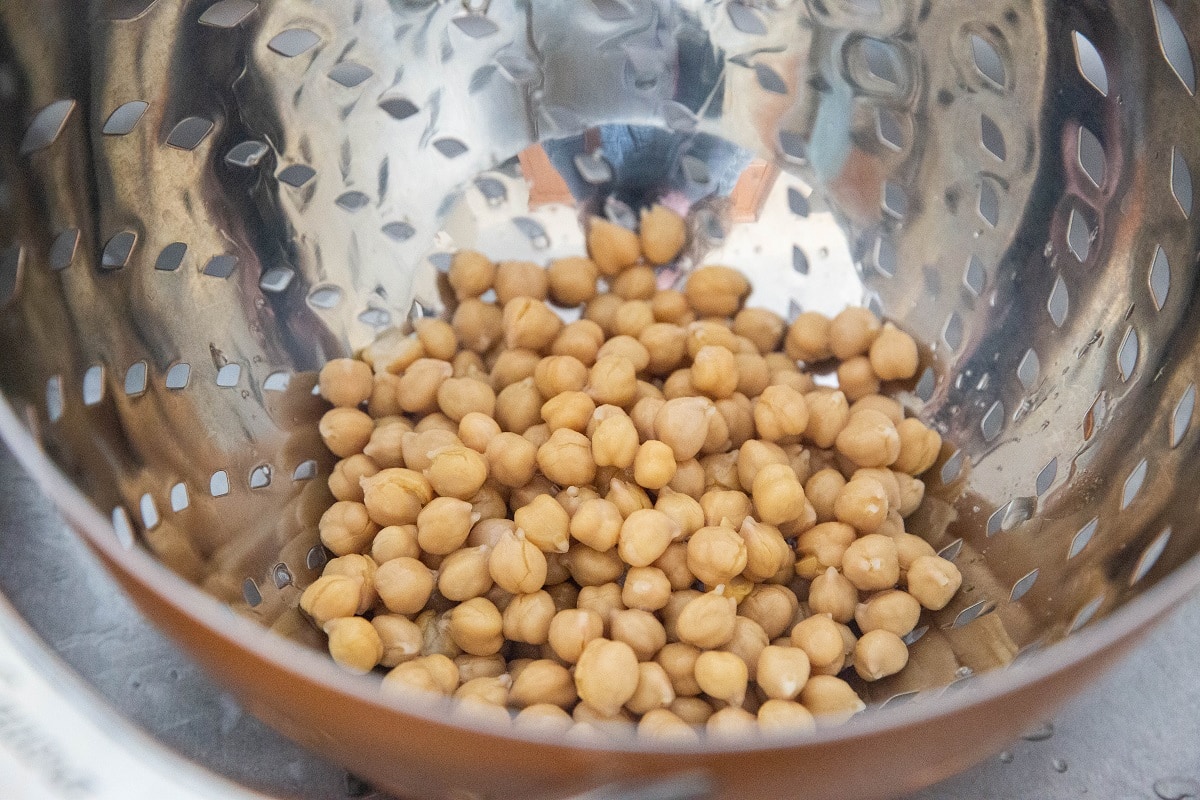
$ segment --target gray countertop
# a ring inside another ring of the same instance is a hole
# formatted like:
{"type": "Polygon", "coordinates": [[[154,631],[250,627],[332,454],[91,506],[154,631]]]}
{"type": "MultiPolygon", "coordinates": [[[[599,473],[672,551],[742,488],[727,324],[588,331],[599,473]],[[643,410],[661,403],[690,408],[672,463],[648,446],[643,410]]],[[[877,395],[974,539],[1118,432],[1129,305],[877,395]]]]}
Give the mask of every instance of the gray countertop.
{"type": "MultiPolygon", "coordinates": [[[[383,798],[335,766],[285,740],[248,715],[204,677],[128,603],[7,451],[0,448],[0,589],[41,639],[123,717],[180,755],[247,788],[288,800],[332,800],[348,797],[383,798]]],[[[1200,597],[1193,598],[1150,637],[1146,644],[1103,681],[1092,687],[1048,725],[977,768],[926,791],[910,800],[1051,800],[1075,798],[1182,800],[1200,795],[1200,607],[1200,597]]]]}

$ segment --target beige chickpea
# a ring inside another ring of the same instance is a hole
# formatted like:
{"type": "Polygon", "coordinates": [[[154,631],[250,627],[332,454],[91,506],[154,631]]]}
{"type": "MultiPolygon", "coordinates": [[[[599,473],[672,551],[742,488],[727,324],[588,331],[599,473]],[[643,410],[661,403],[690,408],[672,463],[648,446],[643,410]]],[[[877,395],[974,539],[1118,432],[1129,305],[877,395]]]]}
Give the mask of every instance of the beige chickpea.
{"type": "Polygon", "coordinates": [[[340,407],[331,409],[322,416],[318,426],[319,433],[327,448],[337,457],[345,458],[362,452],[369,442],[374,429],[374,422],[367,414],[355,408],[340,407]]]}
{"type": "Polygon", "coordinates": [[[758,658],[763,649],[769,645],[769,639],[761,626],[756,622],[746,617],[738,615],[735,620],[734,632],[730,640],[720,650],[737,656],[746,666],[749,679],[755,680],[756,670],[758,658]]]}
{"type": "Polygon", "coordinates": [[[610,408],[617,412],[599,421],[591,435],[591,444],[593,457],[597,467],[611,466],[624,469],[633,465],[639,448],[639,435],[631,418],[615,406],[610,408]]]}
{"type": "Polygon", "coordinates": [[[785,386],[794,390],[802,395],[806,395],[815,389],[816,385],[812,377],[806,373],[784,370],[772,371],[770,385],[775,386],[785,386]]]}
{"type": "Polygon", "coordinates": [[[816,725],[814,715],[800,703],[782,699],[769,699],[761,705],[757,713],[758,726],[763,733],[786,733],[791,734],[815,730],[816,725]]]}
{"type": "Polygon", "coordinates": [[[923,607],[933,611],[941,610],[949,603],[962,584],[962,576],[957,567],[950,561],[939,556],[926,556],[917,557],[908,567],[906,579],[908,593],[918,600],[923,607]]]}
{"type": "Polygon", "coordinates": [[[450,324],[443,320],[434,318],[421,318],[414,322],[414,330],[428,357],[448,361],[453,358],[458,348],[456,335],[450,324]]]}
{"type": "Polygon", "coordinates": [[[623,517],[627,518],[636,511],[644,509],[650,509],[653,505],[644,489],[634,483],[614,477],[609,482],[609,486],[605,498],[616,505],[623,517]]]}
{"type": "Polygon", "coordinates": [[[609,281],[609,291],[625,300],[641,300],[648,301],[655,295],[657,278],[653,268],[648,266],[633,266],[625,270],[609,281]]]}
{"type": "Polygon", "coordinates": [[[451,361],[455,377],[479,377],[487,374],[487,369],[483,359],[478,353],[468,350],[458,350],[451,361]]]}
{"type": "Polygon", "coordinates": [[[377,569],[377,564],[373,559],[367,556],[358,554],[349,554],[329,560],[322,571],[322,576],[337,575],[344,575],[361,579],[360,601],[355,613],[362,615],[374,606],[378,598],[375,588],[375,573],[377,569]]]}
{"type": "Polygon", "coordinates": [[[543,474],[552,481],[560,485],[581,485],[590,484],[595,478],[596,466],[592,456],[590,441],[583,434],[571,429],[561,428],[554,431],[547,442],[537,450],[537,463],[543,474]]]}
{"type": "Polygon", "coordinates": [[[734,654],[721,651],[708,651],[700,654],[696,661],[695,670],[696,680],[703,692],[712,698],[730,703],[733,706],[740,706],[745,698],[748,682],[747,663],[734,654]]]}
{"type": "Polygon", "coordinates": [[[616,546],[624,519],[616,505],[606,499],[594,498],[584,501],[569,522],[569,532],[571,537],[597,551],[604,552],[616,546]]]}
{"type": "Polygon", "coordinates": [[[599,494],[592,486],[579,487],[575,486],[562,488],[555,497],[556,501],[563,507],[569,518],[573,518],[583,504],[589,500],[601,498],[599,494]]]}
{"type": "Polygon", "coordinates": [[[670,681],[671,687],[677,698],[682,697],[693,697],[700,694],[701,690],[695,679],[695,664],[701,652],[696,646],[680,642],[672,642],[664,646],[655,658],[655,663],[659,664],[670,681]]]}
{"type": "Polygon", "coordinates": [[[431,554],[445,555],[455,551],[465,543],[472,526],[478,521],[470,503],[453,497],[438,497],[427,503],[417,516],[418,542],[422,550],[431,554]]]}
{"type": "Polygon", "coordinates": [[[422,635],[419,627],[405,616],[392,614],[377,614],[370,620],[384,649],[379,661],[380,665],[390,668],[419,657],[422,635]]]}
{"type": "Polygon", "coordinates": [[[467,654],[463,654],[454,658],[454,662],[458,669],[461,680],[464,684],[478,678],[497,678],[507,673],[507,662],[501,654],[495,654],[487,656],[478,656],[467,654]]]}
{"type": "Polygon", "coordinates": [[[430,486],[441,496],[468,500],[480,490],[489,475],[487,462],[482,455],[462,444],[458,444],[445,447],[431,454],[432,458],[429,467],[423,472],[430,486]]]}
{"type": "Polygon", "coordinates": [[[665,403],[665,399],[654,397],[645,397],[637,401],[628,413],[638,432],[641,441],[647,441],[655,439],[655,432],[654,423],[657,413],[665,403]]]}
{"type": "Polygon", "coordinates": [[[352,673],[363,674],[369,672],[380,663],[384,654],[384,646],[378,633],[368,620],[359,617],[348,617],[329,620],[323,628],[328,638],[328,650],[334,661],[344,669],[352,673]]]}
{"type": "Polygon", "coordinates": [[[814,614],[829,614],[835,622],[847,623],[852,620],[858,599],[856,586],[836,569],[831,567],[813,579],[809,594],[808,603],[814,614]]]}
{"type": "Polygon", "coordinates": [[[459,604],[450,611],[448,632],[455,644],[465,652],[474,655],[490,655],[498,653],[504,641],[502,633],[502,615],[495,605],[485,598],[477,597],[459,604]]]}
{"type": "Polygon", "coordinates": [[[872,410],[881,413],[898,426],[904,418],[904,411],[899,402],[892,398],[877,394],[871,394],[854,401],[851,406],[851,416],[863,410],[872,410]]]}
{"type": "Polygon", "coordinates": [[[457,441],[457,423],[439,411],[429,413],[422,417],[418,423],[414,426],[414,432],[421,433],[437,430],[443,431],[453,435],[457,441]]]}
{"type": "Polygon", "coordinates": [[[499,425],[491,415],[478,412],[468,412],[459,421],[458,436],[461,441],[476,452],[485,453],[489,442],[502,431],[499,425]]]}
{"type": "Polygon", "coordinates": [[[807,655],[812,669],[823,669],[835,664],[840,665],[844,657],[844,641],[838,624],[827,614],[815,614],[797,623],[792,629],[790,636],[792,646],[800,649],[807,655]]]}
{"type": "Polygon", "coordinates": [[[598,361],[608,356],[619,356],[628,360],[633,364],[635,372],[639,373],[647,369],[650,359],[648,348],[638,339],[628,335],[619,335],[611,338],[603,344],[597,354],[598,361]]]}
{"type": "Polygon", "coordinates": [[[668,487],[663,487],[659,493],[654,505],[655,509],[664,513],[674,521],[679,529],[677,539],[687,538],[704,526],[704,511],[697,499],[673,490],[668,487]]]}
{"type": "Polygon", "coordinates": [[[599,217],[592,217],[589,221],[587,236],[587,250],[602,275],[612,277],[638,262],[642,254],[639,236],[626,228],[599,217]]]}
{"type": "Polygon", "coordinates": [[[690,600],[684,605],[674,626],[680,641],[705,649],[710,649],[724,646],[732,637],[735,629],[737,604],[735,600],[719,591],[711,591],[690,600]]]}
{"type": "Polygon", "coordinates": [[[694,313],[691,308],[684,293],[677,290],[668,289],[656,292],[651,301],[654,314],[657,321],[677,325],[686,325],[694,319],[694,313]]]}
{"type": "Polygon", "coordinates": [[[785,562],[790,548],[778,528],[766,523],[759,522],[752,517],[747,517],[740,526],[739,533],[745,544],[747,555],[747,566],[741,575],[753,582],[762,582],[777,574],[785,562]]]}
{"type": "Polygon", "coordinates": [[[889,512],[899,506],[901,501],[899,483],[895,472],[888,468],[862,468],[854,471],[851,475],[851,480],[864,478],[875,480],[884,490],[889,512]]]}
{"type": "Polygon", "coordinates": [[[687,325],[686,351],[688,356],[693,360],[704,346],[718,346],[723,347],[733,352],[738,350],[738,337],[733,333],[728,324],[721,320],[713,319],[704,319],[687,325]]]}
{"type": "Polygon", "coordinates": [[[531,430],[541,424],[541,410],[543,399],[540,393],[533,384],[533,380],[529,378],[508,386],[501,390],[497,397],[495,417],[502,430],[529,436],[531,430]]]}
{"type": "Polygon", "coordinates": [[[504,486],[513,488],[525,485],[532,479],[536,468],[537,448],[525,438],[513,432],[502,432],[494,437],[489,443],[485,453],[491,477],[504,486]]]}
{"type": "Polygon", "coordinates": [[[320,577],[306,588],[302,594],[299,603],[302,610],[309,615],[318,626],[323,627],[331,620],[355,616],[360,603],[363,583],[362,578],[345,575],[330,575],[320,577]]]}
{"type": "Polygon", "coordinates": [[[719,740],[743,740],[756,736],[758,732],[758,723],[754,714],[741,707],[733,706],[727,706],[717,710],[705,723],[706,734],[709,738],[719,740]]]}
{"type": "MultiPolygon", "coordinates": [[[[618,309],[624,302],[620,297],[607,293],[598,295],[586,304],[583,314],[583,319],[594,323],[601,331],[605,337],[615,335],[615,321],[618,309]]],[[[589,363],[588,359],[579,357],[585,363],[589,363]]],[[[597,351],[602,342],[596,342],[597,351]]]]}
{"type": "Polygon", "coordinates": [[[577,608],[595,611],[605,623],[605,630],[608,631],[614,614],[625,609],[621,596],[622,592],[621,587],[616,583],[611,581],[603,584],[584,586],[580,588],[576,601],[577,608]]]}
{"type": "Polygon", "coordinates": [[[769,441],[774,441],[803,434],[807,426],[809,414],[804,394],[789,386],[773,385],[764,390],[755,403],[753,413],[755,425],[760,438],[769,441]]]}
{"type": "Polygon", "coordinates": [[[411,427],[407,421],[397,420],[375,426],[367,445],[363,448],[363,455],[367,456],[378,468],[401,467],[406,466],[403,459],[402,440],[405,434],[411,432],[411,427]]]}
{"type": "Polygon", "coordinates": [[[705,439],[701,449],[701,455],[726,455],[735,460],[737,454],[732,448],[728,423],[723,415],[716,411],[716,406],[714,402],[713,407],[714,412],[707,417],[707,427],[705,439]]]}
{"type": "Polygon", "coordinates": [[[385,372],[374,376],[370,395],[367,402],[367,410],[369,415],[377,419],[401,414],[403,410],[399,404],[398,395],[400,380],[398,376],[385,372]]]}
{"type": "Polygon", "coordinates": [[[854,670],[863,680],[874,681],[900,672],[907,664],[909,655],[907,647],[898,635],[890,631],[878,629],[866,633],[856,642],[854,654],[854,670]]]}
{"type": "Polygon", "coordinates": [[[422,357],[408,367],[400,377],[400,382],[397,387],[397,397],[399,405],[405,412],[425,414],[437,410],[437,393],[442,383],[453,376],[453,366],[447,361],[422,357]]]}
{"type": "Polygon", "coordinates": [[[553,355],[571,355],[589,368],[595,361],[599,348],[604,343],[606,332],[597,322],[587,318],[574,321],[565,326],[550,348],[553,355]]]}
{"type": "Polygon", "coordinates": [[[805,437],[818,447],[827,449],[833,447],[837,437],[849,422],[850,414],[850,407],[844,392],[817,389],[805,395],[809,413],[809,422],[805,432],[805,437]]]}
{"type": "Polygon", "coordinates": [[[595,401],[584,391],[567,391],[552,397],[542,405],[541,415],[552,431],[567,429],[579,432],[584,432],[596,409],[595,401]]]}
{"type": "Polygon", "coordinates": [[[596,264],[591,259],[582,257],[567,257],[553,260],[547,268],[548,290],[549,297],[557,304],[569,308],[573,308],[589,301],[596,296],[596,287],[599,270],[596,264]]]}
{"type": "Polygon", "coordinates": [[[543,494],[534,498],[532,502],[517,509],[514,513],[513,518],[518,527],[523,530],[527,539],[545,553],[553,552],[564,553],[568,549],[570,519],[567,513],[553,497],[543,494]]]}
{"type": "Polygon", "coordinates": [[[495,355],[494,361],[490,361],[491,367],[486,379],[496,392],[533,376],[541,357],[538,353],[528,349],[519,348],[502,350],[495,355]]]}
{"type": "Polygon", "coordinates": [[[652,509],[639,509],[630,514],[623,522],[618,539],[618,554],[628,565],[635,567],[643,567],[648,566],[658,559],[674,539],[679,530],[678,525],[663,512],[652,509]]]}
{"type": "Polygon", "coordinates": [[[752,485],[752,495],[759,518],[767,524],[776,525],[798,518],[803,512],[805,501],[804,490],[793,469],[789,466],[781,464],[766,464],[757,472],[752,485]]]}
{"type": "Polygon", "coordinates": [[[653,566],[662,570],[670,582],[673,591],[678,592],[692,586],[695,582],[696,578],[688,567],[687,562],[688,543],[681,541],[677,541],[668,546],[661,557],[654,562],[653,566]]]}
{"type": "Polygon", "coordinates": [[[697,726],[703,726],[714,712],[713,707],[706,701],[698,697],[676,697],[667,708],[690,725],[697,726]]]}
{"type": "Polygon", "coordinates": [[[738,391],[729,397],[717,400],[714,404],[718,413],[723,419],[728,432],[729,445],[730,449],[739,449],[746,441],[754,439],[755,433],[753,415],[753,403],[749,398],[738,391]]]}
{"type": "Polygon", "coordinates": [[[377,374],[383,373],[400,374],[415,360],[424,356],[424,350],[418,339],[398,328],[392,328],[382,333],[361,351],[359,358],[377,374]]]}
{"type": "Polygon", "coordinates": [[[597,359],[590,372],[586,391],[597,404],[608,404],[624,408],[631,407],[636,399],[637,389],[636,369],[630,359],[617,355],[609,355],[597,359]]]}
{"type": "Polygon", "coordinates": [[[809,364],[817,363],[829,359],[833,354],[831,347],[831,319],[817,312],[809,311],[800,314],[788,329],[784,345],[787,356],[794,361],[802,361],[809,364]]]}
{"type": "Polygon", "coordinates": [[[489,572],[496,585],[513,594],[527,594],[540,590],[545,584],[547,566],[545,556],[537,546],[527,540],[524,531],[518,529],[503,532],[489,555],[489,572]]]}
{"type": "Polygon", "coordinates": [[[547,350],[561,331],[563,324],[560,318],[542,301],[526,296],[518,296],[504,303],[502,323],[504,331],[505,343],[509,348],[522,348],[537,352],[547,350]]]}
{"type": "Polygon", "coordinates": [[[940,435],[915,418],[908,418],[895,425],[900,443],[898,456],[893,465],[893,469],[911,476],[919,475],[931,468],[939,456],[942,443],[940,435]]]}
{"type": "Polygon", "coordinates": [[[901,570],[907,572],[915,560],[922,557],[931,557],[936,556],[936,551],[926,540],[917,535],[906,533],[898,533],[891,536],[897,547],[897,552],[901,570]]]}
{"type": "Polygon", "coordinates": [[[836,446],[838,451],[859,467],[884,467],[894,463],[900,452],[900,438],[890,419],[880,412],[868,409],[851,414],[848,424],[837,437],[836,446]]]}
{"type": "Polygon", "coordinates": [[[735,365],[734,370],[737,376],[736,391],[748,397],[756,397],[771,384],[771,373],[767,363],[763,357],[757,353],[751,354],[739,353],[734,356],[735,365]]]}
{"type": "Polygon", "coordinates": [[[662,441],[651,440],[642,443],[637,448],[633,462],[635,480],[640,486],[653,491],[662,490],[674,477],[677,469],[673,450],[662,441]]]}
{"type": "Polygon", "coordinates": [[[749,439],[740,445],[736,464],[739,483],[745,487],[753,487],[755,479],[762,468],[769,464],[784,465],[788,464],[788,457],[782,448],[773,442],[769,442],[756,439],[749,439]]]}
{"type": "Polygon", "coordinates": [[[330,360],[321,369],[318,376],[318,385],[321,396],[327,401],[336,407],[356,408],[370,398],[374,384],[371,367],[359,360],[346,358],[330,360]]]}
{"type": "Polygon", "coordinates": [[[812,712],[818,724],[841,724],[866,708],[865,704],[850,685],[837,677],[825,675],[814,675],[803,689],[799,699],[803,706],[812,712]]]}
{"type": "Polygon", "coordinates": [[[493,304],[471,298],[461,302],[452,317],[451,324],[461,345],[468,350],[482,354],[491,349],[503,336],[503,319],[502,310],[493,304]]]}
{"type": "Polygon", "coordinates": [[[657,322],[642,329],[638,336],[638,341],[647,349],[648,359],[646,368],[652,375],[661,376],[668,374],[682,365],[686,349],[686,330],[678,325],[664,322],[657,322]]]}
{"type": "Polygon", "coordinates": [[[553,397],[564,392],[581,391],[586,384],[589,372],[588,368],[574,356],[564,355],[552,355],[541,359],[536,366],[533,375],[537,389],[544,397],[553,397]]]}
{"type": "Polygon", "coordinates": [[[874,478],[857,474],[841,488],[835,499],[834,513],[837,520],[851,526],[864,533],[872,533],[878,529],[886,519],[889,508],[887,492],[882,483],[874,478]]]}
{"type": "Polygon", "coordinates": [[[691,307],[701,316],[729,317],[735,315],[750,292],[750,284],[742,274],[736,270],[721,266],[702,266],[693,271],[688,277],[684,289],[684,293],[691,307]]]}
{"type": "Polygon", "coordinates": [[[591,641],[585,646],[576,665],[574,675],[575,685],[579,698],[602,713],[614,715],[631,699],[636,691],[639,675],[637,658],[632,648],[623,642],[599,638],[591,641]]]}
{"type": "Polygon", "coordinates": [[[693,457],[681,462],[677,462],[675,476],[668,485],[672,490],[686,495],[698,500],[703,494],[706,486],[705,471],[702,465],[693,457]]]}
{"type": "Polygon", "coordinates": [[[683,218],[673,210],[658,204],[641,212],[640,223],[640,240],[642,253],[649,264],[660,265],[672,262],[679,254],[683,247],[687,237],[686,226],[683,218]]]}
{"type": "Polygon", "coordinates": [[[434,694],[447,694],[441,688],[437,680],[421,659],[401,663],[391,670],[382,680],[381,687],[385,692],[401,694],[416,691],[434,694]]]}
{"type": "Polygon", "coordinates": [[[827,522],[835,519],[835,507],[836,499],[847,482],[846,478],[836,469],[823,469],[814,473],[805,484],[805,493],[807,499],[812,505],[820,522],[827,522]]]}
{"type": "Polygon", "coordinates": [[[725,347],[717,346],[706,346],[701,348],[695,357],[691,368],[693,384],[697,390],[713,398],[722,398],[730,396],[738,387],[738,365],[733,353],[725,347]]]}
{"type": "Polygon", "coordinates": [[[878,630],[885,630],[901,637],[908,635],[919,622],[921,607],[918,601],[911,595],[903,591],[893,589],[874,594],[856,608],[855,620],[863,634],[878,630]]]}
{"type": "Polygon", "coordinates": [[[373,560],[378,564],[394,558],[404,557],[417,558],[420,554],[420,548],[417,539],[417,530],[415,525],[383,527],[375,535],[370,546],[370,554],[373,560]]]}
{"type": "Polygon", "coordinates": [[[524,261],[507,261],[498,263],[493,285],[498,303],[502,308],[515,298],[523,297],[540,301],[545,300],[548,295],[548,277],[544,268],[532,262],[524,261]]]}
{"type": "Polygon", "coordinates": [[[738,614],[758,623],[770,640],[776,639],[790,629],[799,605],[795,594],[788,587],[770,584],[761,584],[753,587],[748,595],[742,600],[738,610],[738,614]]]}
{"type": "Polygon", "coordinates": [[[563,666],[553,660],[541,659],[528,664],[513,681],[509,695],[512,704],[519,708],[523,708],[540,703],[547,703],[564,709],[572,707],[578,698],[572,674],[563,666]]]}
{"type": "Polygon", "coordinates": [[[759,353],[768,353],[778,349],[784,335],[786,324],[778,314],[766,309],[756,308],[747,308],[738,312],[733,321],[733,330],[737,335],[745,337],[753,343],[759,353]]]}
{"type": "Polygon", "coordinates": [[[862,307],[848,307],[835,316],[830,323],[829,332],[829,345],[834,356],[843,361],[866,354],[881,331],[881,324],[871,311],[862,307]]]}
{"type": "Polygon", "coordinates": [[[654,419],[654,427],[658,440],[670,447],[677,462],[682,462],[694,458],[703,447],[708,434],[708,419],[717,412],[710,400],[697,397],[683,397],[666,401],[659,409],[654,419]]]}
{"type": "Polygon", "coordinates": [[[872,368],[880,380],[906,380],[915,376],[919,365],[919,356],[917,346],[912,336],[900,330],[890,323],[886,323],[879,332],[877,337],[869,348],[869,358],[872,368]]]}
{"type": "Polygon", "coordinates": [[[653,612],[663,608],[670,598],[672,589],[670,581],[661,569],[651,566],[631,567],[626,574],[622,589],[621,598],[623,603],[627,608],[653,612]]]}
{"type": "Polygon", "coordinates": [[[457,252],[452,259],[447,278],[459,301],[480,296],[491,288],[495,278],[496,271],[495,264],[479,252],[467,250],[457,252]]]}
{"type": "Polygon", "coordinates": [[[410,432],[401,436],[401,442],[403,461],[406,468],[417,472],[421,472],[429,467],[432,461],[431,454],[445,447],[461,443],[456,433],[437,429],[418,432],[410,432]]]}
{"type": "Polygon", "coordinates": [[[727,583],[745,570],[748,557],[745,542],[735,529],[719,526],[709,526],[700,529],[691,536],[687,543],[687,568],[695,577],[707,586],[712,587],[727,583]]]}
{"type": "Polygon", "coordinates": [[[794,700],[800,693],[810,676],[811,667],[807,653],[799,647],[792,646],[784,647],[771,645],[765,648],[759,655],[755,677],[756,682],[768,698],[779,700],[794,700]]]}
{"type": "Polygon", "coordinates": [[[363,495],[360,479],[377,474],[380,468],[375,462],[366,455],[360,453],[341,460],[335,464],[328,481],[330,490],[336,499],[362,503],[363,495]]]}
{"type": "Polygon", "coordinates": [[[638,683],[634,694],[625,704],[626,709],[635,714],[644,715],[654,710],[668,708],[677,698],[670,678],[661,664],[654,661],[638,663],[638,683]]]}
{"type": "Polygon", "coordinates": [[[829,567],[841,567],[847,548],[856,540],[857,532],[853,527],[841,522],[828,522],[818,524],[801,534],[797,540],[797,551],[804,557],[797,565],[797,575],[810,580],[825,572],[829,567]]]}
{"type": "Polygon", "coordinates": [[[921,480],[903,472],[894,472],[894,477],[897,482],[899,501],[896,509],[902,518],[911,515],[921,506],[925,493],[925,483],[921,480]]]}
{"type": "Polygon", "coordinates": [[[604,629],[604,622],[597,612],[584,609],[572,609],[559,610],[552,619],[548,630],[547,641],[556,656],[569,664],[577,662],[585,646],[591,641],[602,637],[604,629]]]}
{"type": "Polygon", "coordinates": [[[899,580],[900,568],[896,543],[889,537],[877,534],[869,534],[853,542],[847,549],[843,557],[842,567],[843,575],[857,588],[863,591],[875,591],[893,588],[899,580]]]}
{"type": "Polygon", "coordinates": [[[509,722],[506,706],[509,701],[509,690],[511,686],[511,678],[506,675],[496,677],[484,676],[465,681],[452,695],[459,704],[454,711],[473,715],[477,720],[481,717],[505,724],[509,722]]]}
{"type": "Polygon", "coordinates": [[[880,388],[879,380],[872,369],[869,360],[864,356],[857,356],[843,362],[838,366],[837,373],[839,388],[849,400],[856,401],[861,398],[878,392],[880,388]]]}
{"type": "Polygon", "coordinates": [[[612,613],[609,623],[609,636],[616,641],[622,641],[631,647],[640,662],[650,661],[667,642],[667,635],[664,626],[651,612],[637,609],[622,609],[612,613]]]}
{"type": "Polygon", "coordinates": [[[438,591],[449,601],[462,602],[485,594],[494,587],[489,568],[491,549],[490,545],[461,548],[447,555],[440,565],[437,578],[438,591]]]}
{"type": "Polygon", "coordinates": [[[560,558],[574,582],[584,587],[604,584],[618,579],[626,567],[615,547],[605,551],[598,551],[579,542],[573,542],[566,553],[560,558]]]}
{"type": "Polygon", "coordinates": [[[513,719],[514,727],[520,730],[557,738],[568,732],[574,723],[569,713],[557,706],[546,703],[534,703],[523,708],[513,719]]]}
{"type": "Polygon", "coordinates": [[[649,710],[638,722],[637,727],[638,737],[678,743],[694,744],[699,742],[700,738],[699,733],[689,724],[668,709],[662,708],[649,710]]]}
{"type": "Polygon", "coordinates": [[[540,645],[548,642],[551,621],[557,612],[553,599],[547,591],[540,590],[533,593],[514,596],[503,612],[503,636],[508,640],[540,645]]]}
{"type": "Polygon", "coordinates": [[[697,394],[697,390],[693,382],[690,368],[683,368],[674,370],[663,382],[662,388],[664,399],[671,400],[689,398],[697,394]]]}
{"type": "Polygon", "coordinates": [[[321,542],[337,556],[366,551],[381,527],[371,518],[369,510],[365,505],[351,501],[337,501],[321,516],[318,526],[321,542]]]}
{"type": "Polygon", "coordinates": [[[406,615],[416,614],[424,608],[434,588],[434,576],[432,571],[418,560],[410,558],[397,558],[380,564],[375,575],[376,589],[382,602],[392,613],[406,615]]]}
{"type": "MultiPolygon", "coordinates": [[[[699,501],[705,517],[706,526],[728,525],[737,528],[753,512],[750,497],[740,490],[712,489],[703,494],[699,501]]],[[[726,474],[732,477],[736,476],[736,470],[730,469],[726,474]]]]}

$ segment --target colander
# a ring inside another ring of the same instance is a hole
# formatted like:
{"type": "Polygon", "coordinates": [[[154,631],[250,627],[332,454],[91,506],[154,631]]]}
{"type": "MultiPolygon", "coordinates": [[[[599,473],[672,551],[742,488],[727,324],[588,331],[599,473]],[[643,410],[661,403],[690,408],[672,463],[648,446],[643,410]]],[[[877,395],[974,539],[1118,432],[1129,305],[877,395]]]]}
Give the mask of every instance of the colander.
{"type": "Polygon", "coordinates": [[[1200,9],[1191,0],[923,0],[97,0],[0,3],[0,348],[0,427],[15,450],[143,609],[256,714],[288,735],[400,795],[464,798],[610,796],[880,798],[927,785],[994,752],[1087,683],[1200,583],[1197,493],[1187,476],[1196,468],[1197,243],[1192,171],[1200,165],[1195,57],[1200,9]],[[901,399],[950,442],[928,479],[928,501],[914,524],[966,577],[959,598],[913,633],[909,669],[871,687],[875,706],[845,727],[689,747],[619,738],[591,745],[522,735],[379,693],[377,679],[346,676],[328,660],[296,600],[326,559],[315,534],[331,462],[316,433],[315,369],[391,328],[445,310],[443,270],[457,247],[540,261],[583,251],[580,216],[597,213],[628,224],[651,201],[686,211],[692,236],[677,271],[705,262],[742,268],[757,286],[751,302],[789,315],[865,302],[922,341],[922,373],[901,399]]]}

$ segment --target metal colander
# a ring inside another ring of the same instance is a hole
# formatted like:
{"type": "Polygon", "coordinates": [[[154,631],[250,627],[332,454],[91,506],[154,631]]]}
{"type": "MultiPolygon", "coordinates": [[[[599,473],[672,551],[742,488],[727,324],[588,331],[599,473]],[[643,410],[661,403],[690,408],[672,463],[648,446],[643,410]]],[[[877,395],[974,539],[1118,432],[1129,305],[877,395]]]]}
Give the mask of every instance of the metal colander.
{"type": "Polygon", "coordinates": [[[1097,673],[1200,581],[1196,494],[1187,485],[1200,453],[1193,419],[1200,340],[1194,308],[1197,243],[1192,172],[1200,163],[1193,4],[1184,0],[970,2],[966,0],[194,0],[0,3],[0,344],[4,434],[140,604],[250,707],[277,728],[399,793],[460,797],[556,796],[616,781],[686,776],[655,791],[743,796],[879,797],[923,786],[995,750],[1097,673]],[[872,687],[875,708],[847,726],[807,735],[688,748],[623,740],[593,747],[517,736],[381,696],[371,679],[344,676],[319,652],[317,634],[295,609],[299,593],[324,564],[314,522],[330,500],[323,482],[332,464],[316,433],[315,369],[393,327],[445,310],[442,273],[456,247],[478,247],[496,258],[547,259],[582,252],[581,212],[628,222],[639,207],[659,200],[687,211],[692,241],[680,267],[715,261],[743,269],[757,286],[751,301],[787,315],[865,302],[923,341],[923,374],[902,400],[952,442],[936,465],[916,528],[965,573],[961,596],[915,633],[909,669],[872,687]]]}

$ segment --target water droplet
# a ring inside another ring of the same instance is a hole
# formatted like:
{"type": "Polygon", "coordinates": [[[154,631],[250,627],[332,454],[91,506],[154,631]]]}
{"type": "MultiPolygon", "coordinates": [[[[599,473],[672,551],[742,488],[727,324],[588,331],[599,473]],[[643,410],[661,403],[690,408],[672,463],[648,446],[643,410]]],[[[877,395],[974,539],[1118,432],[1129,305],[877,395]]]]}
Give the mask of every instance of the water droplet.
{"type": "Polygon", "coordinates": [[[1156,781],[1153,785],[1153,790],[1156,796],[1162,800],[1187,800],[1191,798],[1200,798],[1200,782],[1189,778],[1179,777],[1168,777],[1156,781]]]}
{"type": "Polygon", "coordinates": [[[998,757],[1000,762],[1006,764],[1011,764],[1014,760],[1014,754],[1010,751],[1007,750],[1000,753],[998,757]]]}
{"type": "Polygon", "coordinates": [[[1052,760],[1052,765],[1055,771],[1059,773],[1065,773],[1068,768],[1067,762],[1060,758],[1052,760]]]}
{"type": "Polygon", "coordinates": [[[1022,736],[1023,740],[1034,742],[1044,741],[1052,737],[1055,731],[1053,723],[1047,723],[1042,726],[1029,732],[1022,736]]]}

